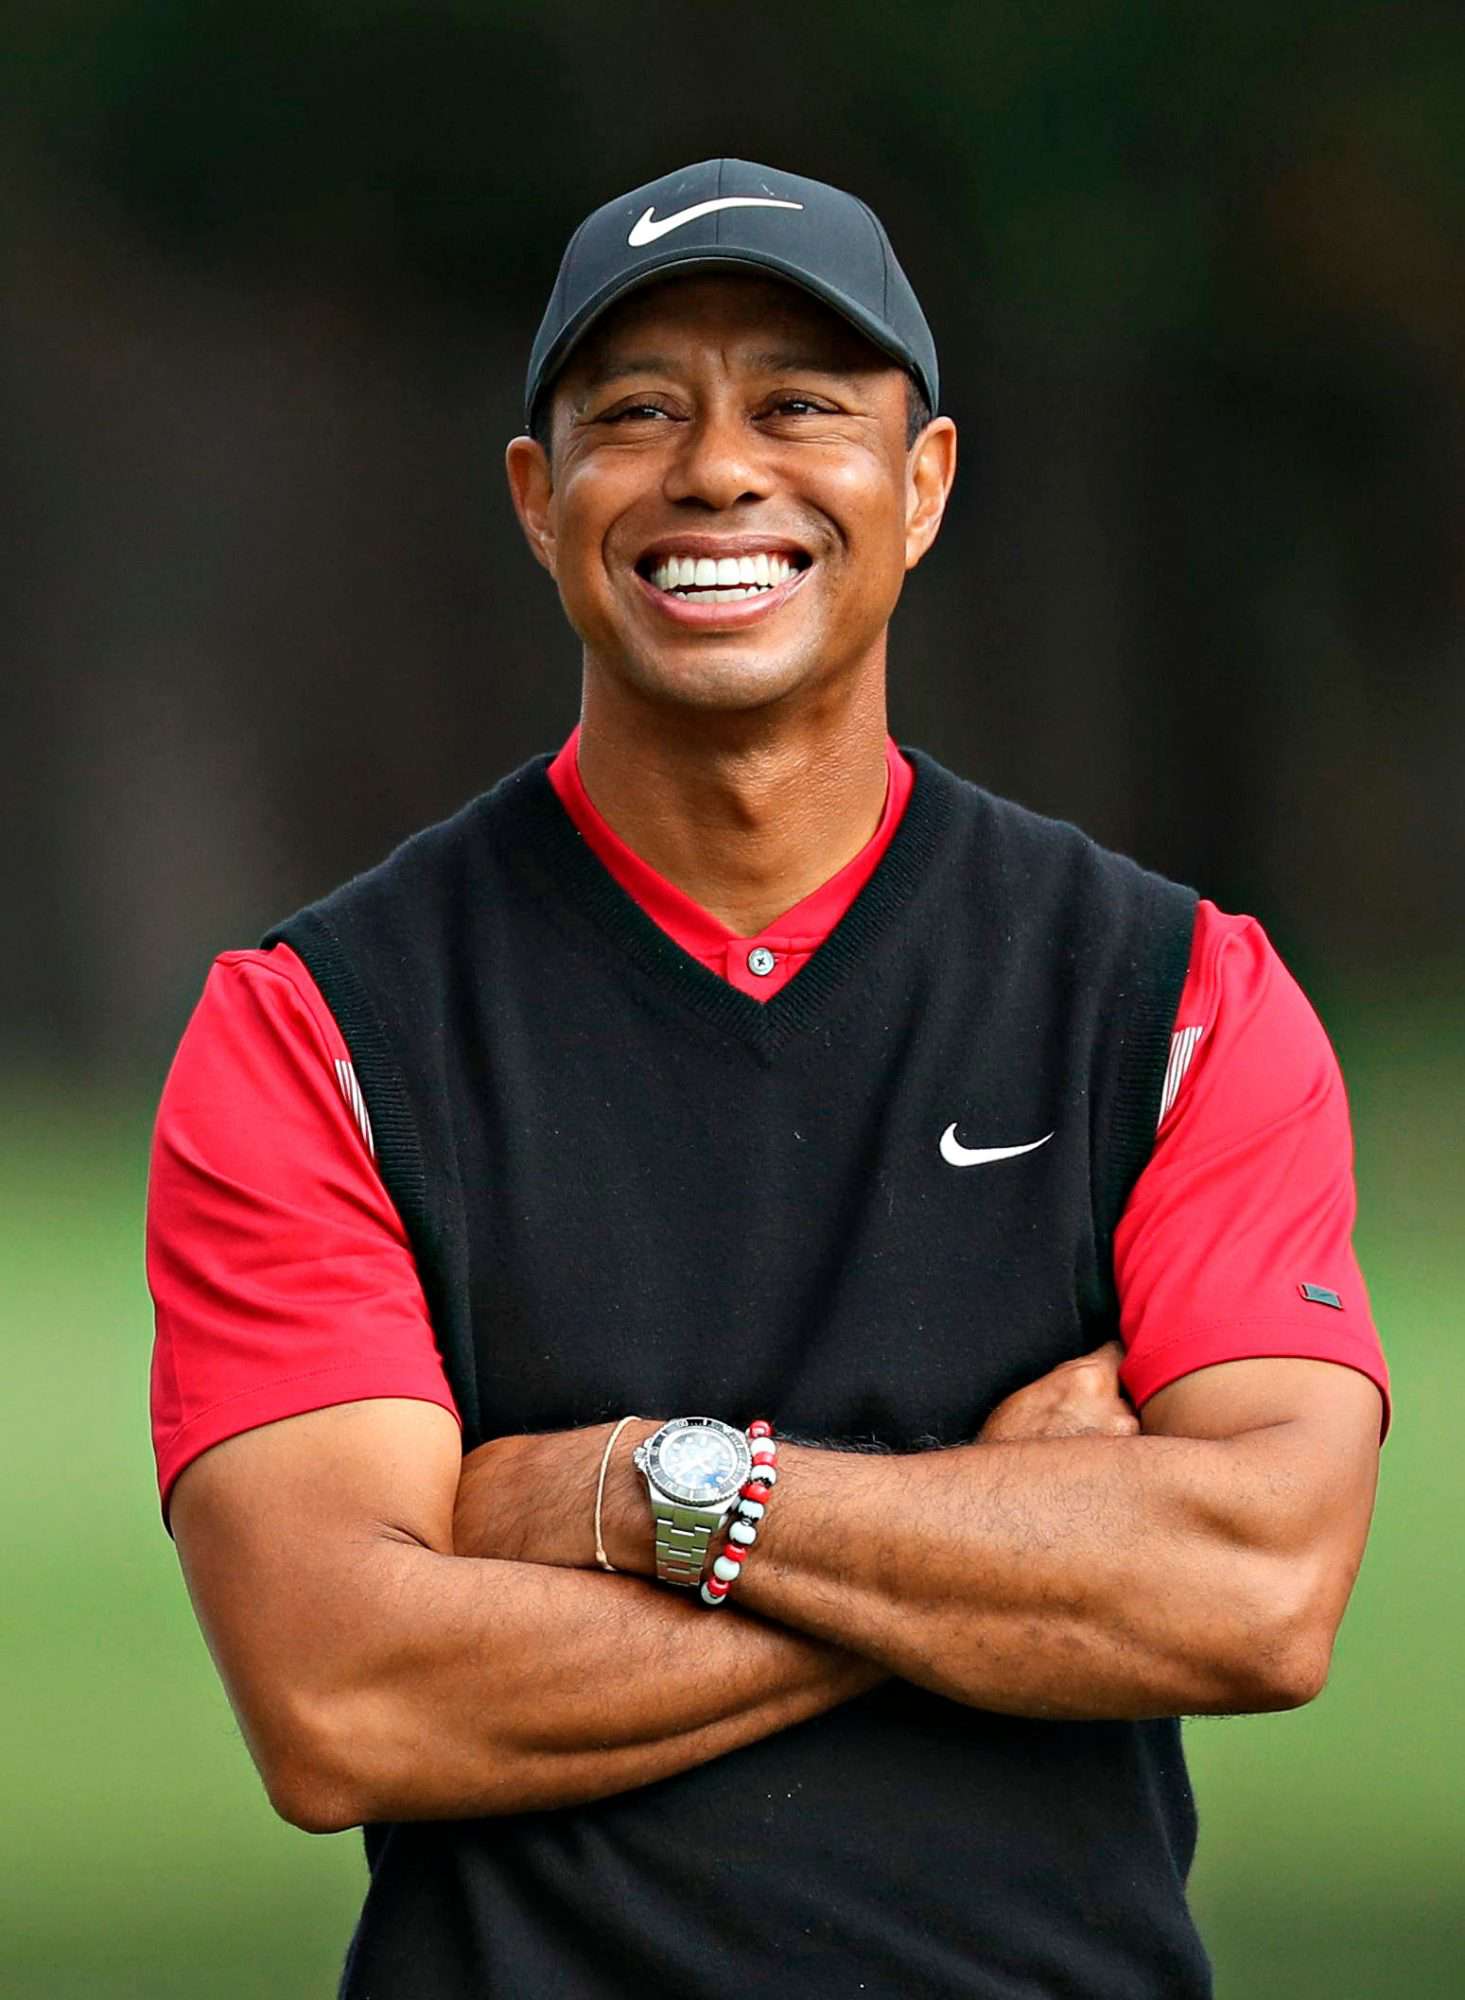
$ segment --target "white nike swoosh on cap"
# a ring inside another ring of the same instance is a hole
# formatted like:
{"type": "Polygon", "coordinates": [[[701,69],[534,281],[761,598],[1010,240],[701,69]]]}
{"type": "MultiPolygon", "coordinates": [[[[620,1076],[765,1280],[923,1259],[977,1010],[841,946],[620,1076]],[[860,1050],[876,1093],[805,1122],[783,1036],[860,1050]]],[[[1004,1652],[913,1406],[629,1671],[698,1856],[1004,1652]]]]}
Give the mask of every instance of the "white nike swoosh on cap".
{"type": "Polygon", "coordinates": [[[804,204],[780,199],[749,197],[723,197],[698,203],[660,220],[653,220],[654,205],[648,207],[630,231],[626,242],[632,247],[644,247],[676,228],[715,211],[738,207],[765,207],[801,210],[804,204]]]}
{"type": "Polygon", "coordinates": [[[962,1146],[956,1139],[956,1124],[951,1123],[940,1138],[940,1153],[946,1162],[955,1167],[967,1167],[996,1162],[1029,1153],[1046,1144],[1055,1135],[1051,1132],[1038,1140],[1024,1145],[973,1149],[962,1146]]]}

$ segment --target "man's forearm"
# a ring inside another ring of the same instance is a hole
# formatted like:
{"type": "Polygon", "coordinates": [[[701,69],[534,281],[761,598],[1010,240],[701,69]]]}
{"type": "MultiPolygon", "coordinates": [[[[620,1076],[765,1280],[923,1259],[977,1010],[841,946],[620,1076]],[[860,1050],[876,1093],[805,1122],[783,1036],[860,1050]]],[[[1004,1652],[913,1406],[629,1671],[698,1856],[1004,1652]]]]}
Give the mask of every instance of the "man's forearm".
{"type": "MultiPolygon", "coordinates": [[[[304,1414],[230,1438],[186,1468],[173,1493],[171,1521],[198,1616],[275,1807],[296,1825],[324,1832],[366,1821],[468,1817],[569,1804],[663,1779],[812,1716],[877,1683],[882,1670],[747,1614],[724,1620],[638,1577],[542,1565],[465,1540],[453,1512],[465,1475],[456,1426],[443,1410],[416,1400],[375,1399],[304,1414]]],[[[551,1518],[576,1526],[573,1561],[594,1561],[591,1504],[605,1434],[574,1438],[551,1518]]],[[[489,1491],[530,1491],[521,1445],[513,1479],[478,1481],[489,1491]]]]}
{"type": "Polygon", "coordinates": [[[331,1647],[328,1607],[323,1614],[322,1649],[349,1670],[314,1690],[312,1727],[293,1736],[314,1746],[306,1768],[284,1772],[275,1803],[295,1822],[322,1832],[368,1820],[469,1817],[564,1805],[622,1791],[683,1771],[826,1710],[878,1683],[884,1670],[822,1643],[745,1615],[723,1619],[640,1578],[450,1556],[385,1537],[365,1560],[381,1567],[379,1602],[392,1606],[391,1629],[331,1647]]]}
{"type": "MultiPolygon", "coordinates": [[[[1038,1717],[1097,1719],[1295,1707],[1318,1691],[1361,1556],[1377,1474],[1378,1393],[1366,1376],[1323,1362],[1274,1359],[1236,1362],[1177,1382],[1149,1402],[1144,1436],[1117,1388],[1117,1348],[1110,1343],[1019,1390],[990,1415],[976,1444],[926,1453],[878,1456],[782,1445],[779,1482],[731,1603],[860,1655],[882,1669],[969,1704],[1038,1717]]],[[[460,1546],[539,1564],[583,1564],[591,1558],[573,1495],[588,1491],[607,1431],[499,1439],[465,1459],[459,1506],[460,1546]]],[[[640,1419],[612,1460],[606,1491],[606,1544],[617,1567],[649,1573],[653,1552],[644,1484],[632,1465],[629,1447],[655,1423],[640,1419]]]]}
{"type": "MultiPolygon", "coordinates": [[[[860,1655],[878,1667],[965,1703],[1026,1715],[1104,1718],[1286,1706],[1293,1695],[1288,1593],[1298,1581],[1288,1550],[1275,1548],[1274,1437],[1223,1440],[1107,1435],[992,1441],[928,1453],[877,1455],[781,1445],[779,1484],[725,1613],[747,1612],[860,1655]]],[[[588,1498],[605,1433],[600,1430],[499,1440],[465,1460],[456,1531],[459,1547],[538,1564],[591,1561],[588,1498]]],[[[630,1446],[656,1426],[640,1419],[615,1451],[606,1488],[605,1541],[616,1567],[646,1577],[653,1568],[649,1506],[630,1446]]],[[[698,1609],[712,1623],[726,1614],[698,1609]]]]}
{"type": "Polygon", "coordinates": [[[1107,1718],[1286,1706],[1299,1670],[1291,1646],[1293,1571],[1281,1557],[1241,1538],[1214,1499],[1229,1482],[1254,1477],[1245,1442],[1134,1437],[981,1445],[890,1460],[786,1447],[784,1505],[770,1508],[767,1533],[737,1586],[742,1604],[781,1623],[853,1648],[897,1673],[964,1702],[1024,1715],[1107,1718]]]}
{"type": "MultiPolygon", "coordinates": [[[[1103,1718],[1285,1707],[1310,1697],[1314,1668],[1318,1580],[1303,1554],[1308,1522],[1298,1520],[1296,1542],[1281,1532],[1273,1483],[1282,1471],[1274,1432],[1229,1439],[1088,1437],[972,1446],[907,1456],[874,1456],[783,1446],[780,1486],[734,1592],[738,1603],[782,1624],[852,1650],[905,1678],[967,1703],[1029,1716],[1103,1718]]],[[[645,1567],[645,1536],[631,1488],[620,1487],[613,1559],[645,1567]]]]}

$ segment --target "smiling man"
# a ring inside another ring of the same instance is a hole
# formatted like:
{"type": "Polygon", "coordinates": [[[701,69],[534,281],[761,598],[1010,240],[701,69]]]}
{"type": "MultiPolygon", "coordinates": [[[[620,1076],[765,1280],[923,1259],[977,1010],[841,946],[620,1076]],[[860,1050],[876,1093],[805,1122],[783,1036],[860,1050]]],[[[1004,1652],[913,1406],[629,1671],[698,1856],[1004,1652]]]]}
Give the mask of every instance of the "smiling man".
{"type": "Polygon", "coordinates": [[[1387,1380],[1349,1238],[1353,1211],[1347,1109],[1327,1039],[1258,928],[893,744],[885,721],[886,635],[907,574],[934,543],[956,466],[929,329],[880,225],[862,202],[823,184],[730,159],[687,169],[598,209],[571,239],[529,364],[525,433],[507,448],[515,509],[582,645],[581,724],[567,741],[213,971],[168,1080],[155,1137],[148,1265],[158,1313],[153,1416],[161,1490],[199,1616],[273,1801],[303,1828],[364,1827],[372,1880],[340,1986],[348,2000],[687,1993],[1191,2000],[1211,1987],[1184,1893],[1196,1830],[1176,1717],[1297,1706],[1319,1691],[1367,1534],[1387,1380]]]}

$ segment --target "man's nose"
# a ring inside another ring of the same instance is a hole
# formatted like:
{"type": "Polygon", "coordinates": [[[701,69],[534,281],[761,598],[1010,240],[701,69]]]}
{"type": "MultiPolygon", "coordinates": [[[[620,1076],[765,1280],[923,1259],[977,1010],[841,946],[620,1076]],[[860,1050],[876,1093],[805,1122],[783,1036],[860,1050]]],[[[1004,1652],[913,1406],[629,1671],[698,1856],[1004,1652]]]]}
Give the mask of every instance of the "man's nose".
{"type": "Polygon", "coordinates": [[[665,475],[664,492],[668,501],[703,505],[709,509],[726,510],[741,502],[763,499],[770,490],[769,476],[757,433],[739,412],[711,411],[699,414],[688,423],[665,475]]]}

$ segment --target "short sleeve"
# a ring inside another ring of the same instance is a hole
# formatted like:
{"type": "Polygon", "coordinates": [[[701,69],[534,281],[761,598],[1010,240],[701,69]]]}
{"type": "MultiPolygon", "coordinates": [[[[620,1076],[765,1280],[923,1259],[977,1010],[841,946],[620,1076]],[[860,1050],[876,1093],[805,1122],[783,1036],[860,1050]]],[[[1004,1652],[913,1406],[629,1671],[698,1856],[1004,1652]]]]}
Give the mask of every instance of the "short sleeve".
{"type": "Polygon", "coordinates": [[[1389,1410],[1389,1379],[1351,1239],[1355,1208],[1352,1143],[1344,1086],[1335,1056],[1317,1016],[1254,919],[1224,915],[1204,901],[1199,908],[1191,967],[1177,1017],[1159,1137],[1115,1233],[1115,1265],[1125,1357],[1121,1380],[1137,1406],[1184,1374],[1227,1360],[1267,1357],[1315,1358],[1354,1367],[1376,1383],[1389,1410]]]}
{"type": "Polygon", "coordinates": [[[147,1266],[156,1324],[151,1391],[152,1432],[164,1514],[177,1476],[201,1452],[242,1431],[328,1405],[385,1396],[431,1401],[456,1414],[407,1238],[374,1165],[367,1117],[340,1032],[304,965],[285,945],[270,952],[229,952],[216,960],[168,1075],[155,1124],[148,1196],[147,1266]]]}

